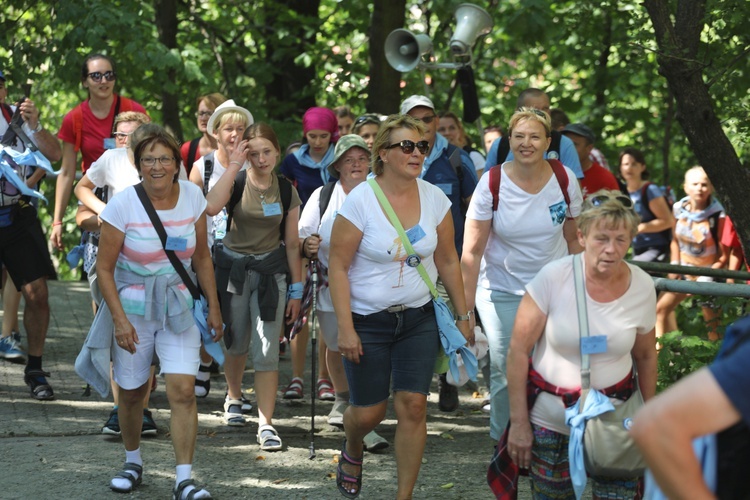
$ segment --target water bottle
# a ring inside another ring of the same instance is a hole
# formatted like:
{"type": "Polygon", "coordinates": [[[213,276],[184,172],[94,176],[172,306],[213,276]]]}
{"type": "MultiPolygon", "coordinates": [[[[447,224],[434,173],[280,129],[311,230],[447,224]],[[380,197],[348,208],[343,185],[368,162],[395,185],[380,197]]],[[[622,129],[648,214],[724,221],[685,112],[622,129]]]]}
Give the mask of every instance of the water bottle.
{"type": "Polygon", "coordinates": [[[215,241],[220,241],[225,237],[227,228],[227,213],[225,207],[214,219],[214,237],[215,241]]]}

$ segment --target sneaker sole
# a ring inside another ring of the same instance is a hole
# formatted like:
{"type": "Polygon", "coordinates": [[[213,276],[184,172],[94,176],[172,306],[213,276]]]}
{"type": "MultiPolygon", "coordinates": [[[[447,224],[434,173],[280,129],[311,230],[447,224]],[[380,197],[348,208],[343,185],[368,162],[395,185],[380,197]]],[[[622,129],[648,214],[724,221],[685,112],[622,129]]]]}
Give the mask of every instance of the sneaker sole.
{"type": "Polygon", "coordinates": [[[141,433],[141,436],[155,436],[158,434],[158,430],[156,429],[151,429],[147,430],[143,430],[141,433]]]}
{"type": "Polygon", "coordinates": [[[328,420],[328,424],[334,426],[339,427],[343,427],[344,423],[343,422],[343,417],[340,419],[332,418],[334,419],[329,418],[328,420]]]}
{"type": "Polygon", "coordinates": [[[121,436],[121,431],[115,431],[112,429],[105,427],[103,427],[101,432],[103,435],[120,436],[121,436]]]}
{"type": "Polygon", "coordinates": [[[230,418],[225,418],[226,425],[232,427],[243,427],[246,425],[246,421],[242,418],[240,417],[234,416],[230,418]]]}

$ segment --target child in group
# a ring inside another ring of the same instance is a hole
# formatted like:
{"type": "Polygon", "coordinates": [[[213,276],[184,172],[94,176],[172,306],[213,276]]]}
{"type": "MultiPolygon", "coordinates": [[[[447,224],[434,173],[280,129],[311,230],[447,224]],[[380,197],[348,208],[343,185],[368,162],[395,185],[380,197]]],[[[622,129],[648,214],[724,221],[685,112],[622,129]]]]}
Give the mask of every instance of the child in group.
{"type": "MultiPolygon", "coordinates": [[[[695,166],[686,172],[683,186],[687,196],[674,204],[673,209],[675,219],[674,236],[671,245],[671,264],[679,265],[721,268],[726,265],[728,254],[727,249],[720,243],[725,217],[723,206],[712,196],[713,188],[702,166],[695,166]]],[[[657,308],[656,337],[677,329],[676,321],[671,313],[689,295],[684,293],[665,292],[658,299],[657,308]]],[[[720,313],[707,303],[702,305],[703,315],[709,330],[708,336],[709,340],[718,340],[720,336],[716,330],[720,313]]],[[[711,277],[686,276],[686,279],[696,281],[712,281],[711,277]]],[[[677,275],[671,274],[669,279],[679,279],[677,275]]]]}

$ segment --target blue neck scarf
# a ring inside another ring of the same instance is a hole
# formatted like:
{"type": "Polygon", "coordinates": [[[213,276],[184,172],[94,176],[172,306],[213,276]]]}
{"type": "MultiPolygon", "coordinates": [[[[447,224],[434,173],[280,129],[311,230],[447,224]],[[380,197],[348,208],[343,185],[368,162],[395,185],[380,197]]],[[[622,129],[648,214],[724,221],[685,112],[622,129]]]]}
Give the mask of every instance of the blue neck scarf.
{"type": "Polygon", "coordinates": [[[323,184],[328,182],[329,175],[327,169],[328,165],[333,161],[334,155],[334,145],[330,144],[326,153],[320,162],[316,162],[309,154],[309,144],[303,144],[297,151],[293,153],[299,164],[305,167],[319,170],[323,184]]]}
{"type": "Polygon", "coordinates": [[[433,146],[428,155],[425,159],[423,164],[422,171],[420,178],[424,178],[428,170],[433,162],[439,159],[443,152],[448,146],[448,141],[441,134],[437,133],[435,135],[435,141],[433,146]]]}
{"type": "Polygon", "coordinates": [[[723,211],[723,208],[716,198],[712,196],[709,205],[703,210],[695,212],[690,211],[690,199],[686,195],[680,202],[680,211],[677,218],[688,220],[692,222],[699,222],[707,219],[716,213],[723,211]]]}

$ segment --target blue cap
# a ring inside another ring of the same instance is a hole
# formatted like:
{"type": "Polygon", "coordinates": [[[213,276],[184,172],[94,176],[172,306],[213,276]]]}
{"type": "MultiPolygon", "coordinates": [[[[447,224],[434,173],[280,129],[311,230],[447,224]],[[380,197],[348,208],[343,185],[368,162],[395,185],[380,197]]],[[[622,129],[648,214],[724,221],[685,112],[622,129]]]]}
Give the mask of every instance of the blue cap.
{"type": "Polygon", "coordinates": [[[6,81],[6,80],[2,71],[0,69],[0,80],[6,81]]]}

